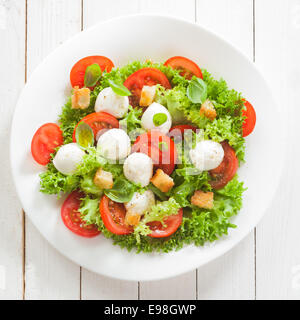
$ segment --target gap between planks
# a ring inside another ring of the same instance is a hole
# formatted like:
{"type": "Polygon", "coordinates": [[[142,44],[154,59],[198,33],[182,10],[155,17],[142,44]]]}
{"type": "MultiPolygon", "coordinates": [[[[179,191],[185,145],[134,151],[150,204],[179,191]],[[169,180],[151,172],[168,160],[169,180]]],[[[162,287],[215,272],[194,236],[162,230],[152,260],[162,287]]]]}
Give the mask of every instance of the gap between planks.
{"type": "MultiPolygon", "coordinates": [[[[26,296],[26,215],[24,210],[22,210],[22,245],[23,249],[22,264],[22,299],[25,300],[26,296]]],[[[27,29],[28,23],[28,0],[24,0],[25,2],[25,56],[24,77],[24,81],[25,85],[27,81],[27,33],[28,27],[27,29]]]]}
{"type": "MultiPolygon", "coordinates": [[[[256,262],[256,242],[257,244],[256,238],[257,240],[256,233],[256,226],[254,229],[254,300],[256,300],[257,294],[257,285],[256,280],[257,282],[256,267],[257,269],[256,262]]],[[[256,50],[255,43],[255,0],[252,1],[253,13],[253,35],[253,61],[255,64],[255,48],[256,50]]]]}

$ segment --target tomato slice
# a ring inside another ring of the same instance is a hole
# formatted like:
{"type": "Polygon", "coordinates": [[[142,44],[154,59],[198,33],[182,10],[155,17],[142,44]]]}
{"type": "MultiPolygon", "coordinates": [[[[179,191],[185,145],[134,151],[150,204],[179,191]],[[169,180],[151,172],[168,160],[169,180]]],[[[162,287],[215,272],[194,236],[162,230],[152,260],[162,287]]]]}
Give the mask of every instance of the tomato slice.
{"type": "Polygon", "coordinates": [[[79,86],[80,88],[84,87],[84,79],[86,68],[90,65],[95,64],[95,63],[99,65],[102,71],[106,71],[105,70],[109,73],[114,66],[113,62],[108,58],[104,56],[89,56],[84,58],[83,58],[74,64],[74,65],[71,70],[70,75],[70,80],[72,87],[79,86]]]}
{"type": "Polygon", "coordinates": [[[73,133],[73,141],[76,142],[76,130],[79,123],[84,122],[89,125],[92,129],[94,134],[95,139],[96,139],[98,133],[101,130],[103,130],[102,134],[103,133],[108,129],[115,128],[119,128],[119,121],[113,116],[107,113],[103,112],[96,112],[90,114],[86,116],[76,125],[74,130],[73,133]]]}
{"type": "Polygon", "coordinates": [[[153,68],[144,68],[137,71],[132,74],[125,80],[124,85],[126,87],[131,91],[132,95],[128,97],[132,106],[138,106],[140,99],[141,91],[144,85],[151,86],[158,84],[160,84],[166,88],[171,90],[171,86],[168,79],[164,73],[157,69],[153,68]]]}
{"type": "Polygon", "coordinates": [[[126,211],[125,206],[121,203],[114,202],[105,195],[101,199],[99,208],[101,216],[101,217],[106,228],[111,232],[118,235],[124,235],[129,234],[133,232],[133,228],[125,224],[125,219],[126,211]]]}
{"type": "Polygon", "coordinates": [[[132,147],[132,152],[141,152],[147,154],[153,161],[154,167],[162,169],[165,173],[169,175],[173,172],[177,158],[177,152],[174,141],[167,136],[156,130],[151,130],[146,133],[144,133],[137,138],[132,147]]]}
{"type": "Polygon", "coordinates": [[[51,158],[51,154],[54,152],[57,147],[63,144],[63,136],[62,132],[60,128],[57,124],[53,123],[46,123],[39,128],[35,133],[32,139],[31,146],[31,152],[33,157],[36,162],[42,165],[48,164],[51,158]]]}
{"type": "Polygon", "coordinates": [[[170,130],[168,134],[169,137],[174,139],[174,141],[181,140],[183,139],[185,131],[190,130],[191,130],[194,132],[196,132],[197,128],[193,126],[189,125],[176,125],[178,126],[173,126],[170,130]]]}
{"type": "Polygon", "coordinates": [[[164,222],[167,226],[163,227],[162,223],[157,221],[154,221],[147,224],[153,232],[148,236],[155,238],[160,238],[167,237],[171,235],[178,229],[182,222],[183,212],[181,208],[178,212],[178,214],[172,215],[169,216],[164,219],[164,222]]]}
{"type": "Polygon", "coordinates": [[[220,165],[216,168],[212,170],[209,171],[210,175],[211,175],[212,179],[210,182],[212,188],[216,189],[220,189],[224,187],[228,182],[232,180],[235,175],[238,168],[238,160],[235,153],[234,149],[225,141],[221,142],[224,152],[224,156],[223,160],[220,165]]]}
{"type": "Polygon", "coordinates": [[[168,59],[164,64],[164,65],[169,66],[174,69],[182,70],[180,74],[186,78],[190,80],[193,76],[203,79],[202,71],[196,63],[189,59],[181,56],[175,56],[173,57],[168,59]]]}
{"type": "Polygon", "coordinates": [[[81,219],[79,209],[81,201],[80,199],[84,197],[84,194],[78,191],[73,191],[66,199],[63,204],[61,208],[61,215],[63,222],[67,228],[76,234],[85,237],[95,237],[101,233],[95,224],[88,225],[81,219]]]}
{"type": "Polygon", "coordinates": [[[256,113],[253,107],[250,102],[246,101],[245,100],[244,106],[245,104],[246,109],[241,111],[244,117],[245,115],[246,119],[244,120],[243,127],[243,137],[245,137],[249,135],[254,129],[256,122],[256,113]]]}

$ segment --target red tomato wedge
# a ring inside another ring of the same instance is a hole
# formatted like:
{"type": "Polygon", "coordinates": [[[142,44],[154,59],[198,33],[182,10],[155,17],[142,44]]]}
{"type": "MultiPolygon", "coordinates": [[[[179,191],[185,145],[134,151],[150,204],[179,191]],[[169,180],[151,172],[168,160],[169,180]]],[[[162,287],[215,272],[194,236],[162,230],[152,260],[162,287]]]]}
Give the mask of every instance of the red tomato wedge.
{"type": "Polygon", "coordinates": [[[102,71],[106,71],[105,70],[109,73],[114,66],[113,62],[108,58],[104,56],[89,56],[84,58],[83,58],[74,64],[74,65],[71,70],[70,75],[70,80],[72,87],[79,86],[79,88],[85,87],[84,86],[84,79],[86,68],[91,65],[95,63],[99,65],[102,71]]]}
{"type": "Polygon", "coordinates": [[[157,69],[153,68],[144,68],[137,71],[132,74],[125,80],[124,85],[126,87],[131,91],[132,95],[128,97],[132,106],[138,106],[140,99],[141,91],[144,85],[151,86],[158,84],[160,84],[166,88],[171,90],[171,86],[168,79],[164,73],[157,69]]]}
{"type": "Polygon", "coordinates": [[[152,232],[149,236],[155,238],[160,238],[167,237],[171,235],[178,229],[182,222],[183,212],[181,208],[176,215],[171,215],[165,218],[164,222],[167,226],[163,227],[162,223],[157,221],[154,221],[147,224],[150,228],[152,232]]]}
{"type": "Polygon", "coordinates": [[[46,123],[39,128],[35,133],[32,139],[31,146],[31,152],[33,157],[36,162],[42,165],[45,165],[49,163],[52,154],[57,147],[63,144],[63,136],[62,132],[60,128],[57,124],[53,123],[46,123]]]}
{"type": "Polygon", "coordinates": [[[176,125],[171,128],[168,134],[168,135],[170,138],[174,138],[175,141],[180,140],[182,140],[186,131],[191,130],[194,132],[196,132],[197,128],[193,126],[189,125],[176,125]]]}
{"type": "Polygon", "coordinates": [[[196,63],[189,59],[181,56],[174,56],[176,57],[169,58],[164,64],[164,65],[169,66],[174,69],[182,70],[181,75],[190,80],[193,76],[203,79],[202,71],[196,63]]]}
{"type": "Polygon", "coordinates": [[[252,133],[252,132],[254,129],[256,122],[256,113],[253,107],[250,102],[246,101],[245,100],[244,106],[245,104],[246,109],[241,111],[244,117],[245,115],[246,119],[244,120],[243,127],[243,137],[245,137],[252,133]]]}
{"type": "Polygon", "coordinates": [[[103,130],[102,134],[103,133],[108,129],[115,128],[119,128],[119,121],[113,116],[107,113],[103,112],[96,112],[90,114],[86,116],[76,125],[74,130],[73,133],[73,141],[76,142],[76,130],[79,123],[84,122],[89,125],[92,129],[96,140],[97,135],[100,130],[103,130]]]}
{"type": "Polygon", "coordinates": [[[235,153],[234,149],[225,141],[221,142],[224,152],[224,156],[223,160],[220,165],[216,168],[212,170],[209,171],[210,175],[211,175],[212,179],[210,182],[212,188],[216,189],[220,189],[224,187],[228,182],[232,180],[235,175],[238,168],[238,160],[235,153]]]}
{"type": "Polygon", "coordinates": [[[125,224],[125,219],[126,211],[125,207],[122,203],[118,203],[113,201],[106,196],[104,195],[101,200],[100,203],[99,209],[100,211],[101,217],[106,228],[111,232],[118,235],[124,235],[129,234],[133,232],[133,228],[125,224]]]}
{"type": "Polygon", "coordinates": [[[139,136],[132,147],[132,152],[141,152],[147,154],[153,161],[154,167],[162,169],[165,173],[169,175],[173,172],[177,158],[177,152],[174,141],[167,136],[156,130],[151,130],[139,136]]]}
{"type": "Polygon", "coordinates": [[[80,216],[80,212],[78,210],[80,206],[81,201],[80,199],[84,197],[84,194],[77,191],[73,191],[66,199],[63,204],[61,208],[61,215],[63,222],[67,228],[76,234],[85,237],[94,237],[102,233],[98,229],[96,225],[92,224],[90,225],[86,225],[80,216]]]}

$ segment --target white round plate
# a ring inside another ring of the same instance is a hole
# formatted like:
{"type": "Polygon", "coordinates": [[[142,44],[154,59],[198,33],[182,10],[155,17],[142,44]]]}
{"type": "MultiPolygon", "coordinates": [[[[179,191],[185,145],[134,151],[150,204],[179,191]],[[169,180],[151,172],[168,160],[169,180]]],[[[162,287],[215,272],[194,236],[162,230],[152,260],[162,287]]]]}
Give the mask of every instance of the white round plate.
{"type": "Polygon", "coordinates": [[[223,254],[234,246],[251,231],[261,218],[271,202],[280,176],[283,160],[281,156],[283,152],[277,152],[282,146],[281,134],[278,129],[280,121],[279,111],[263,78],[254,65],[240,51],[211,32],[197,25],[170,17],[147,15],[137,15],[118,18],[97,25],[75,36],[59,47],[44,60],[31,76],[20,96],[13,120],[11,136],[11,165],[17,191],[25,211],[37,228],[54,247],[71,260],[92,271],[110,277],[127,280],[155,280],[175,276],[199,267],[223,254]],[[60,208],[64,198],[57,200],[56,196],[45,195],[39,192],[39,173],[44,169],[33,161],[30,151],[31,140],[38,127],[47,122],[56,122],[62,106],[70,93],[69,74],[72,65],[79,59],[89,55],[103,55],[109,57],[118,67],[137,59],[142,61],[150,58],[154,61],[164,61],[168,58],[177,55],[189,57],[201,67],[207,69],[217,78],[223,77],[231,87],[241,92],[255,107],[257,114],[257,123],[254,133],[247,138],[246,162],[239,170],[240,177],[249,189],[245,192],[243,208],[239,214],[233,221],[239,227],[230,231],[229,235],[212,244],[202,247],[188,246],[179,251],[166,254],[137,254],[113,245],[112,241],[101,236],[91,239],[82,238],[72,233],[63,225],[60,215],[60,208]]]}

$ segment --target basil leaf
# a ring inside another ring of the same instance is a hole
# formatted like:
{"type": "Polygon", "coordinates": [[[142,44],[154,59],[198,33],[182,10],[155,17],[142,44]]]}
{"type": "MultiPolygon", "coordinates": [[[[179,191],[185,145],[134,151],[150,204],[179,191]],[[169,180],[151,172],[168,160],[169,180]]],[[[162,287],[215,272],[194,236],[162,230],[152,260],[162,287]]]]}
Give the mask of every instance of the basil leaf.
{"type": "Polygon", "coordinates": [[[161,201],[166,201],[168,198],[164,193],[152,184],[149,184],[148,187],[148,189],[152,191],[161,201]]]}
{"type": "Polygon", "coordinates": [[[102,71],[99,65],[95,63],[87,67],[85,71],[84,82],[85,87],[94,87],[100,78],[102,73],[102,71]]]}
{"type": "Polygon", "coordinates": [[[135,191],[135,186],[128,181],[122,178],[117,178],[115,181],[112,189],[108,189],[104,190],[104,193],[107,197],[116,202],[121,203],[129,202],[132,198],[135,191]]]}
{"type": "Polygon", "coordinates": [[[94,145],[94,134],[92,129],[89,125],[84,122],[80,122],[76,129],[75,136],[77,144],[82,147],[85,148],[89,147],[94,145]]]}
{"type": "Polygon", "coordinates": [[[124,96],[130,96],[131,94],[131,93],[122,83],[113,81],[114,80],[108,80],[109,84],[112,89],[117,95],[124,96]]]}
{"type": "Polygon", "coordinates": [[[205,82],[201,79],[196,77],[193,77],[189,84],[187,88],[187,92],[186,93],[189,100],[194,103],[202,103],[206,100],[207,96],[207,86],[205,82]]]}
{"type": "Polygon", "coordinates": [[[153,122],[155,126],[159,126],[166,122],[167,120],[167,115],[164,113],[158,113],[154,115],[153,118],[153,122]]]}

